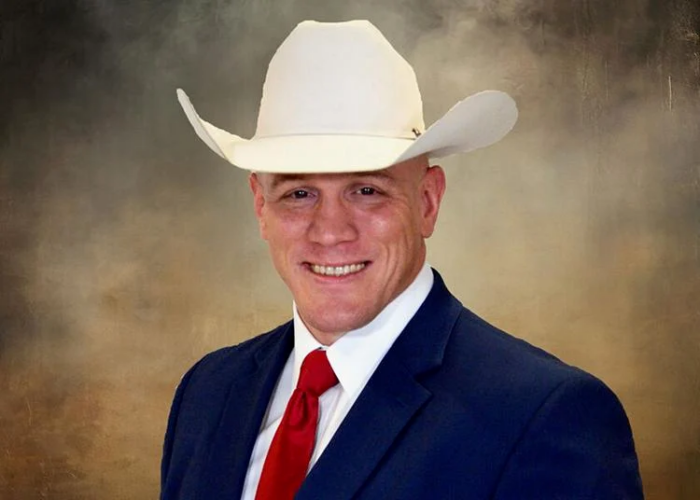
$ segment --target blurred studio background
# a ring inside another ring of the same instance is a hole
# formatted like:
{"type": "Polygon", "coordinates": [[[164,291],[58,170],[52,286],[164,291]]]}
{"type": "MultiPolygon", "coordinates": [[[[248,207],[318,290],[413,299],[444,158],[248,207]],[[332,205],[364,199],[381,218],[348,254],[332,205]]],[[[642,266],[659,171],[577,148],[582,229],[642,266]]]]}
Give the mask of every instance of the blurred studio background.
{"type": "Polygon", "coordinates": [[[300,20],[371,19],[415,68],[423,92],[426,122],[431,123],[456,101],[476,91],[493,87],[513,94],[522,114],[514,133],[495,147],[444,161],[449,183],[436,235],[430,240],[429,259],[463,303],[492,323],[602,377],[622,398],[635,433],[647,497],[651,500],[696,500],[700,495],[700,6],[697,0],[201,0],[197,1],[1,0],[0,17],[0,499],[144,499],[157,497],[160,450],[170,401],[181,374],[204,353],[266,331],[291,316],[290,297],[270,263],[254,219],[245,173],[220,160],[196,137],[176,101],[175,88],[184,87],[205,119],[245,137],[252,136],[266,66],[276,47],[300,20]]]}

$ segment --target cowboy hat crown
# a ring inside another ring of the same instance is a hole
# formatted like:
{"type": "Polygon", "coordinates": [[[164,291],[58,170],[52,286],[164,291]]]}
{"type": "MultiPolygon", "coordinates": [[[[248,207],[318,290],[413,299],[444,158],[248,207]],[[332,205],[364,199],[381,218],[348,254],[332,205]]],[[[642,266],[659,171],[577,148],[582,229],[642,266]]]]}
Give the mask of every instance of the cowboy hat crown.
{"type": "Polygon", "coordinates": [[[423,154],[435,158],[488,146],[498,141],[512,129],[517,118],[517,108],[512,98],[500,91],[483,91],[459,102],[426,131],[423,120],[422,101],[414,71],[374,25],[367,21],[332,23],[304,21],[295,28],[280,46],[270,62],[264,85],[255,135],[248,140],[220,129],[200,118],[184,91],[178,89],[178,99],[197,134],[213,151],[240,168],[264,172],[297,173],[342,172],[379,170],[423,154]]]}

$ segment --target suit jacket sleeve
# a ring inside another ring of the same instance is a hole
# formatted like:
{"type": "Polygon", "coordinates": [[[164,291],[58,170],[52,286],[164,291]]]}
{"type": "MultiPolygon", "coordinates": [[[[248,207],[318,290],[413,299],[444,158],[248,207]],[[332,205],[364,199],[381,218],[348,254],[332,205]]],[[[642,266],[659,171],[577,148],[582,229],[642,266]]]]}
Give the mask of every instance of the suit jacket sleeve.
{"type": "Polygon", "coordinates": [[[176,390],[168,419],[166,432],[164,441],[162,458],[161,463],[161,498],[164,498],[165,492],[165,487],[168,477],[171,472],[170,468],[179,414],[184,395],[193,373],[202,361],[200,361],[187,371],[181,380],[176,390]]]}
{"type": "Polygon", "coordinates": [[[568,378],[556,387],[534,415],[506,463],[495,498],[499,500],[557,499],[634,500],[643,499],[642,489],[630,425],[618,399],[603,383],[591,376],[568,378]]]}

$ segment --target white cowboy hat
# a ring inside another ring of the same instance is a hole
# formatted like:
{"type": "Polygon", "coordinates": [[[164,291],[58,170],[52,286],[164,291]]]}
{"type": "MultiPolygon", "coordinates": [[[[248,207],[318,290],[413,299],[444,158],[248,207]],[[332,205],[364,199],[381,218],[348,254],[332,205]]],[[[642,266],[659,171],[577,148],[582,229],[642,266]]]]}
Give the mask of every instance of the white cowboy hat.
{"type": "Polygon", "coordinates": [[[255,135],[250,139],[245,139],[218,128],[200,118],[183,89],[177,89],[178,100],[199,137],[215,152],[237,167],[260,172],[301,173],[349,172],[379,170],[423,154],[436,158],[484,147],[501,140],[514,126],[518,115],[515,101],[505,92],[489,90],[475,94],[459,102],[425,131],[422,110],[422,101],[413,69],[390,44],[376,27],[367,21],[332,23],[305,21],[297,26],[280,46],[270,62],[264,85],[255,135]]]}

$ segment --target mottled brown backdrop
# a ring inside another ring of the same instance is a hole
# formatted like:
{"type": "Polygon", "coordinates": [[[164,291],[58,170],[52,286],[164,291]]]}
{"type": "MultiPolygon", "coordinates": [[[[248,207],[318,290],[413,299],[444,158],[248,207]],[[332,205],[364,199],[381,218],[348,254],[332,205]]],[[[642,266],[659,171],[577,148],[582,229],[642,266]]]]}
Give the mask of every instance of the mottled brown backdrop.
{"type": "Polygon", "coordinates": [[[252,135],[265,67],[275,48],[298,21],[370,18],[415,66],[424,94],[426,120],[429,124],[461,97],[486,87],[510,91],[520,104],[521,119],[511,137],[491,149],[445,161],[449,187],[429,257],[464,303],[498,325],[603,378],[622,397],[635,432],[648,499],[700,499],[700,112],[700,6],[696,0],[356,0],[200,1],[2,0],[0,9],[0,499],[144,499],[157,497],[159,453],[170,399],[181,374],[202,354],[272,327],[290,315],[290,297],[277,278],[256,231],[244,173],[218,159],[194,135],[175,99],[175,87],[184,87],[207,120],[245,136],[252,135]]]}

